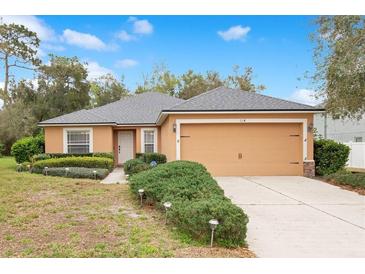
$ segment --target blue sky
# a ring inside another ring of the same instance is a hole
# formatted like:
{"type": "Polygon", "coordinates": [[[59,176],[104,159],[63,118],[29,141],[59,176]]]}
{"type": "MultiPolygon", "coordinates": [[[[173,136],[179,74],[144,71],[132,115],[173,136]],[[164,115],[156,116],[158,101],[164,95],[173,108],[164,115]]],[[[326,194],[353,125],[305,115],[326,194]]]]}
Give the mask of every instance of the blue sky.
{"type": "MultiPolygon", "coordinates": [[[[312,51],[313,47],[308,35],[316,28],[311,23],[313,16],[5,16],[4,21],[22,23],[38,33],[41,40],[40,55],[46,63],[48,53],[67,56],[77,56],[83,61],[87,61],[90,78],[109,72],[118,77],[124,75],[127,86],[133,90],[138,82],[142,82],[142,75],[151,71],[153,64],[165,63],[175,74],[180,74],[191,68],[199,72],[215,70],[226,76],[232,69],[232,65],[251,66],[254,70],[254,83],[263,84],[268,88],[262,94],[314,104],[315,100],[311,96],[312,88],[308,80],[302,79],[306,71],[313,71],[312,51]]],[[[32,78],[29,73],[16,71],[18,77],[32,78]]]]}

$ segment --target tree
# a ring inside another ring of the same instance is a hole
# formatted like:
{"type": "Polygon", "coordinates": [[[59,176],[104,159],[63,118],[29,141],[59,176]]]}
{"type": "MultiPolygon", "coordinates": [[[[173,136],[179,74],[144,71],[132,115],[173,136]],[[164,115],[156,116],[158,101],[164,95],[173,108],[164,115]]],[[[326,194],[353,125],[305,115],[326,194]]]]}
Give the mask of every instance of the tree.
{"type": "Polygon", "coordinates": [[[312,34],[311,38],[316,44],[314,52],[314,59],[316,67],[316,71],[312,77],[316,85],[317,97],[324,97],[327,111],[335,118],[360,118],[365,111],[365,16],[319,16],[315,22],[317,26],[316,32],[312,34]]]}
{"type": "Polygon", "coordinates": [[[33,69],[33,66],[37,66],[40,64],[40,60],[37,56],[37,51],[40,41],[38,38],[36,33],[31,31],[22,25],[12,24],[5,24],[0,22],[0,59],[3,63],[4,71],[4,88],[0,90],[0,97],[4,102],[5,106],[11,104],[11,96],[8,91],[10,80],[10,69],[14,67],[25,69],[33,69]]]}
{"type": "Polygon", "coordinates": [[[178,97],[184,99],[188,99],[194,96],[198,95],[207,91],[223,85],[223,81],[222,81],[218,72],[213,71],[209,71],[204,75],[197,73],[190,69],[179,77],[179,90],[177,94],[178,97]]]}
{"type": "Polygon", "coordinates": [[[136,89],[136,94],[148,91],[152,91],[164,93],[174,96],[177,92],[178,84],[179,84],[179,80],[168,68],[165,64],[160,64],[154,66],[151,76],[145,75],[144,76],[143,84],[139,84],[136,89]]]}
{"type": "Polygon", "coordinates": [[[118,100],[124,97],[129,95],[129,91],[126,87],[124,83],[124,76],[119,82],[114,76],[110,74],[106,74],[94,80],[90,83],[91,103],[92,107],[104,105],[118,100]]]}
{"type": "Polygon", "coordinates": [[[263,85],[257,85],[257,86],[252,83],[252,77],[253,71],[252,67],[246,67],[243,72],[244,73],[240,74],[240,66],[234,64],[233,69],[233,74],[228,76],[226,80],[225,86],[236,89],[239,89],[245,91],[256,92],[261,91],[266,89],[267,88],[263,85]]]}
{"type": "Polygon", "coordinates": [[[23,103],[20,100],[19,102],[15,102],[0,111],[0,143],[4,144],[5,148],[5,154],[9,154],[11,146],[16,140],[25,136],[30,136],[39,133],[40,129],[37,125],[37,120],[33,115],[31,110],[23,103]]]}
{"type": "Polygon", "coordinates": [[[47,119],[68,113],[88,107],[90,103],[90,97],[89,95],[90,85],[87,79],[87,71],[84,65],[75,57],[70,58],[51,55],[49,64],[40,66],[38,75],[36,81],[36,86],[29,81],[21,81],[14,89],[14,95],[16,99],[22,101],[25,105],[30,107],[34,116],[38,122],[47,119]]]}

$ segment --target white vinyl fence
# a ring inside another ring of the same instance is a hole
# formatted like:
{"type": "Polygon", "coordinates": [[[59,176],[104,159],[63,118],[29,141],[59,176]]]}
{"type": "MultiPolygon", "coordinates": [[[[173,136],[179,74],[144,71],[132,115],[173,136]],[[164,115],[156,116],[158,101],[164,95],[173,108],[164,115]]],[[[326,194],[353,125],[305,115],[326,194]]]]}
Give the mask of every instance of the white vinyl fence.
{"type": "Polygon", "coordinates": [[[348,145],[351,149],[349,157],[348,164],[347,162],[348,167],[357,168],[365,168],[365,142],[349,142],[344,144],[348,145]]]}

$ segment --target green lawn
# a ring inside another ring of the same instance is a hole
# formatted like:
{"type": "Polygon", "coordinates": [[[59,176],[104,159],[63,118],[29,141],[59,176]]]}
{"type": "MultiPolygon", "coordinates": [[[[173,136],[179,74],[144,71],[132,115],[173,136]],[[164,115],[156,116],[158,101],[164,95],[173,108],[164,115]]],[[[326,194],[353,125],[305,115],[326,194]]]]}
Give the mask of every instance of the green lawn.
{"type": "Polygon", "coordinates": [[[16,172],[13,158],[5,157],[0,159],[0,257],[250,257],[255,256],[245,248],[230,249],[220,248],[210,248],[197,243],[179,233],[172,227],[165,227],[162,213],[148,207],[139,208],[138,199],[131,194],[127,185],[102,185],[97,181],[82,179],[71,179],[16,172]]]}

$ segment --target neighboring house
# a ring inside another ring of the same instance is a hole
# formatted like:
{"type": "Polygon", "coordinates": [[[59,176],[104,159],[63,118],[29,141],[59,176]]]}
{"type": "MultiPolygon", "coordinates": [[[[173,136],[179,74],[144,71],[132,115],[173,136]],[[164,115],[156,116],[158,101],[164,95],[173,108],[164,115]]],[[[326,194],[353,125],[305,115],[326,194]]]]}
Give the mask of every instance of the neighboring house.
{"type": "Polygon", "coordinates": [[[323,138],[327,139],[331,139],[340,142],[365,142],[365,116],[361,120],[341,119],[333,119],[329,116],[324,113],[319,113],[314,115],[314,126],[317,130],[318,134],[320,134],[323,138]]]}
{"type": "Polygon", "coordinates": [[[116,165],[134,157],[136,153],[159,152],[167,156],[168,161],[179,160],[188,160],[200,162],[215,176],[266,175],[313,175],[314,170],[313,153],[313,114],[322,111],[313,107],[255,93],[219,87],[184,101],[161,93],[149,92],[136,95],[93,109],[78,111],[38,123],[45,129],[45,145],[46,153],[114,152],[116,165]]]}
{"type": "Polygon", "coordinates": [[[351,148],[347,165],[350,168],[358,168],[365,169],[365,115],[361,120],[341,119],[333,119],[328,115],[324,113],[318,113],[314,115],[314,126],[317,130],[317,133],[321,135],[324,139],[331,139],[343,143],[347,145],[351,148]]]}

